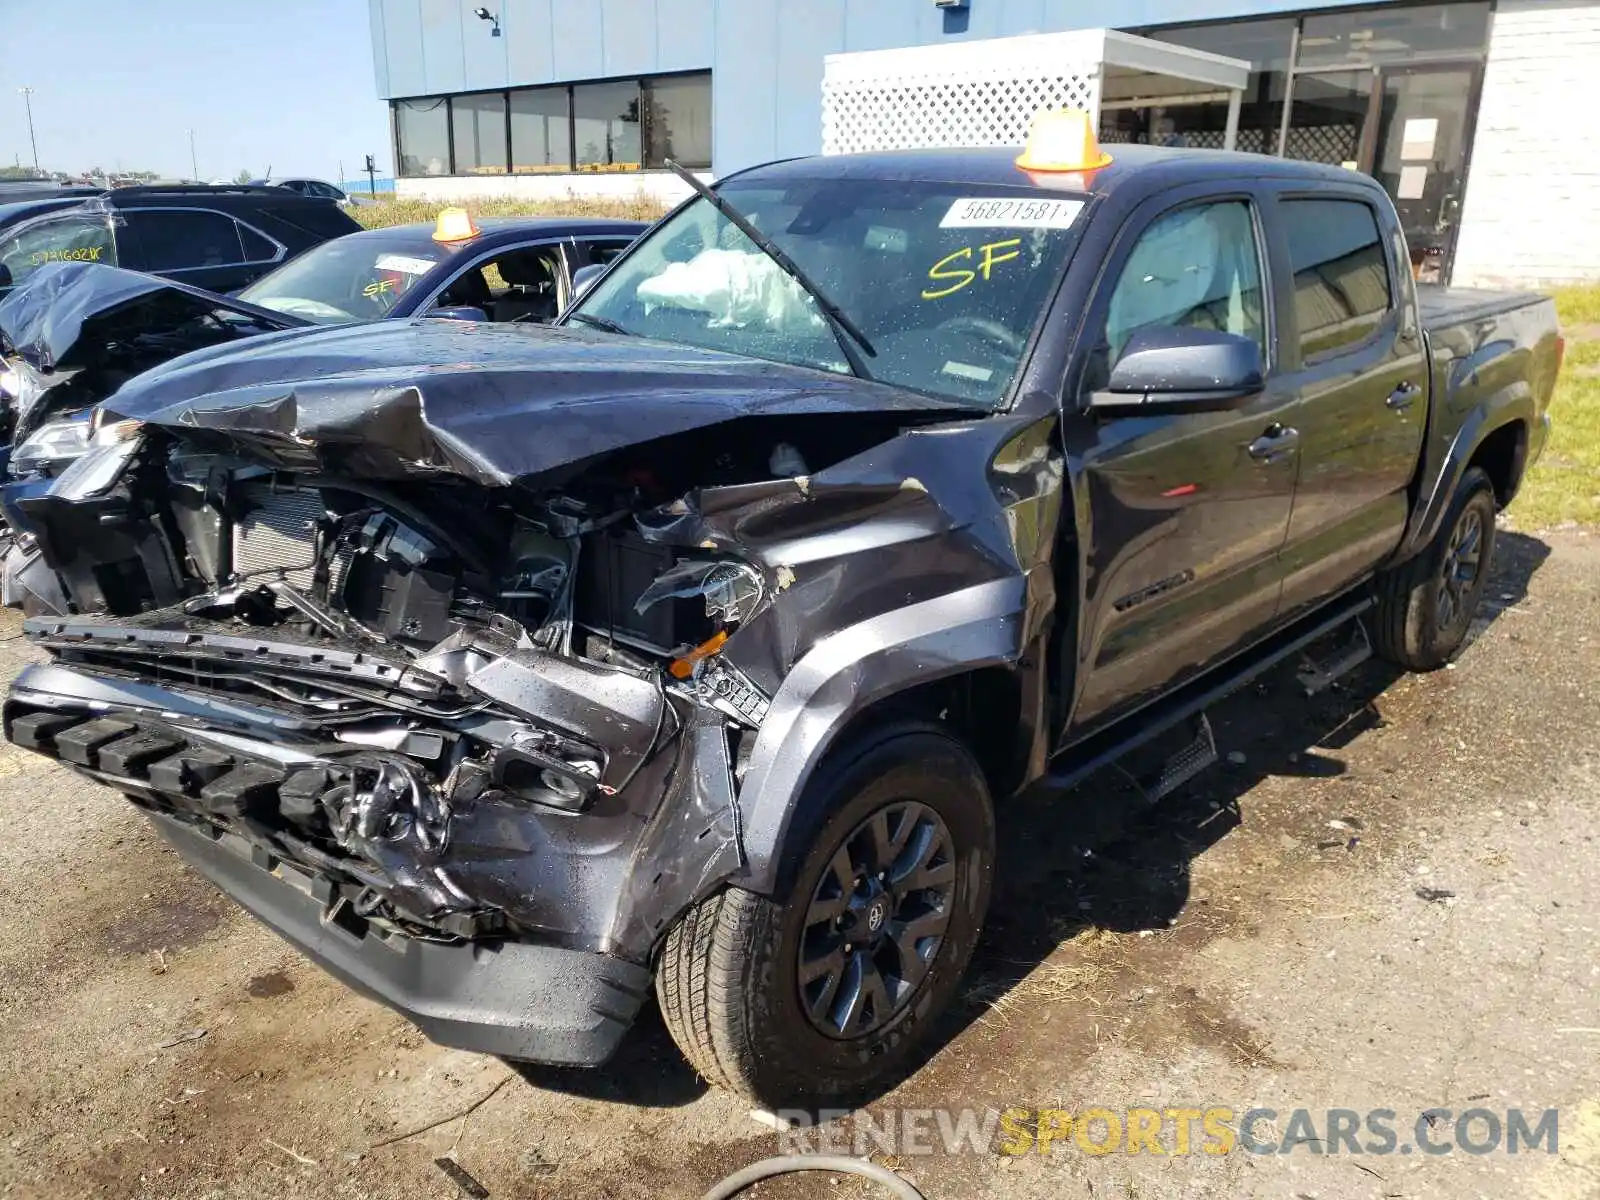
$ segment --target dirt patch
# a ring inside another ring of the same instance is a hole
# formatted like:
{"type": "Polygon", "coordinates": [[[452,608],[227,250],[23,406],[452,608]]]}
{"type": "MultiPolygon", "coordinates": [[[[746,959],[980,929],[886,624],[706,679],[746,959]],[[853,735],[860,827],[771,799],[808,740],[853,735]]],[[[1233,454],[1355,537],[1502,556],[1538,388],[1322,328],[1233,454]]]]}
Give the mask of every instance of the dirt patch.
{"type": "Polygon", "coordinates": [[[151,892],[142,893],[126,910],[100,929],[93,941],[112,954],[125,956],[186,949],[197,946],[220,925],[231,905],[213,886],[193,874],[186,872],[179,876],[175,887],[161,895],[151,892]]]}
{"type": "Polygon", "coordinates": [[[294,982],[281,972],[271,972],[250,978],[247,982],[245,990],[252,998],[263,999],[272,998],[288,994],[294,990],[294,982]]]}

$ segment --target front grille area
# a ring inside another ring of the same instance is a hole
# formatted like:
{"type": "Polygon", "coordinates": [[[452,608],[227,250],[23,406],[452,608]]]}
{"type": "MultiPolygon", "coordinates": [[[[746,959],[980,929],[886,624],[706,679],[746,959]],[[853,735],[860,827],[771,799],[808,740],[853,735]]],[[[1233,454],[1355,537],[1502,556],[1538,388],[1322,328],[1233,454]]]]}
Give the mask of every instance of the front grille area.
{"type": "Polygon", "coordinates": [[[233,563],[236,574],[253,577],[279,574],[297,589],[308,590],[313,582],[317,524],[325,514],[325,506],[319,492],[311,489],[283,489],[264,483],[248,483],[239,489],[249,510],[233,527],[233,563]]]}

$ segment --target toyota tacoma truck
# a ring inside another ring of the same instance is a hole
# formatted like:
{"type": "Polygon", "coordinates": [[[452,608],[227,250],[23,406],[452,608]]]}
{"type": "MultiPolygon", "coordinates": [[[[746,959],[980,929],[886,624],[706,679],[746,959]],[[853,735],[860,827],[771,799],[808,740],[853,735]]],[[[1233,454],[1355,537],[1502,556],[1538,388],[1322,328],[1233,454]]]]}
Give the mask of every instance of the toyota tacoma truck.
{"type": "Polygon", "coordinates": [[[6,737],[127,795],[196,869],[325,968],[450,1045],[546,1064],[602,1064],[654,991],[672,1036],[701,1075],[767,1105],[870,1093],[913,1066],[974,951],[995,870],[995,809],[1025,786],[1067,784],[1119,756],[1168,744],[1149,787],[1157,796],[1212,758],[1205,708],[1269,665],[1338,634],[1416,671],[1439,667],[1462,645],[1487,578],[1497,516],[1543,446],[1562,345],[1551,302],[1532,295],[1417,290],[1393,205],[1375,181],[1342,169],[1251,156],[1118,146],[1113,161],[1049,166],[1002,149],[891,152],[769,163],[698,191],[612,264],[553,327],[410,321],[273,333],[192,352],[131,378],[97,413],[91,449],[25,508],[62,602],[25,628],[47,660],[17,677],[3,705],[6,737]]]}

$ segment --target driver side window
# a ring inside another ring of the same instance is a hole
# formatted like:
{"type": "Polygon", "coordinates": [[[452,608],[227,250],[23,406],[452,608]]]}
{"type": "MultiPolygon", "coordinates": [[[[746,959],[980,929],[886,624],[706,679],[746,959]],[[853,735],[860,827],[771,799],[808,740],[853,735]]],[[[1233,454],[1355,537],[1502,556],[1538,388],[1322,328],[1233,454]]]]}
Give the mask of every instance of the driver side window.
{"type": "Polygon", "coordinates": [[[1251,207],[1241,200],[1193,205],[1162,215],[1144,231],[1130,254],[1111,297],[1101,349],[1105,356],[1105,370],[1109,373],[1133,332],[1150,327],[1183,327],[1207,329],[1250,337],[1267,353],[1260,262],[1251,207]]]}

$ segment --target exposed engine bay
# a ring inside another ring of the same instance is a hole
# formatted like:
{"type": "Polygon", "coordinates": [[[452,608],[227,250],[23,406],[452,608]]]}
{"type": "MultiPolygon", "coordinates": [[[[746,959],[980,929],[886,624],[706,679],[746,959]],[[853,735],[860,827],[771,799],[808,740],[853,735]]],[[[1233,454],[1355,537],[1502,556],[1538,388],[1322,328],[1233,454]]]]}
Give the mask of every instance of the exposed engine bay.
{"type": "Polygon", "coordinates": [[[273,852],[340,882],[360,919],[425,939],[560,933],[573,880],[530,895],[526,875],[505,862],[529,830],[507,824],[506,808],[556,821],[551,838],[571,838],[559,814],[586,814],[585,830],[603,846],[650,817],[664,787],[720,797],[721,811],[689,811],[726,846],[721,872],[738,865],[734,795],[740,758],[765,716],[771,692],[718,652],[795,579],[791,568],[740,549],[708,522],[694,497],[750,492],[752,514],[805,495],[810,469],[894,434],[891,420],[862,420],[843,433],[819,417],[733,425],[717,438],[682,435],[619,451],[543,487],[487,488],[457,480],[370,482],[293,473],[134,422],[106,426],[54,493],[22,503],[73,612],[29,623],[56,661],[48,680],[22,678],[5,712],[11,738],[77,765],[163,811],[248,830],[273,852]],[[511,841],[468,861],[456,854],[463,838],[498,838],[514,827],[511,841]],[[160,705],[140,703],[141,687],[165,688],[160,705]],[[93,677],[94,687],[66,681],[67,669],[93,677]],[[174,693],[194,704],[178,713],[174,693]]]}

